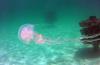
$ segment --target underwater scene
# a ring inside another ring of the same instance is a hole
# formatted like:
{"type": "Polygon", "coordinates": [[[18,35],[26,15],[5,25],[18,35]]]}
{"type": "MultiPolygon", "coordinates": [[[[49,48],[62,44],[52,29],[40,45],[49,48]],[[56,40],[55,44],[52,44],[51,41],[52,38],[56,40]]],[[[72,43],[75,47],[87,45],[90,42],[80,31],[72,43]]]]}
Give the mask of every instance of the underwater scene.
{"type": "Polygon", "coordinates": [[[81,39],[84,37],[81,33],[81,29],[80,22],[82,22],[86,20],[91,16],[93,17],[93,16],[99,19],[100,17],[100,1],[98,0],[0,0],[0,65],[100,65],[100,52],[99,48],[98,51],[94,51],[92,44],[84,44],[81,39]]]}

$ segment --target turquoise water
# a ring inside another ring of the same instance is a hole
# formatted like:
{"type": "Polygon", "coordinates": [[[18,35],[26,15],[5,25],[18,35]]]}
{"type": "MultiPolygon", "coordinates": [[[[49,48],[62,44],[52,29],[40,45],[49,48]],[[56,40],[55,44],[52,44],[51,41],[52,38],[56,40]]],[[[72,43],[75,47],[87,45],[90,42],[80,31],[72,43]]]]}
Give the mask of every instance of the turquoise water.
{"type": "Polygon", "coordinates": [[[85,0],[81,2],[82,1],[76,0],[74,1],[70,0],[64,1],[66,0],[57,0],[59,1],[53,0],[49,1],[49,0],[45,2],[45,0],[41,1],[37,0],[37,1],[28,0],[30,1],[25,0],[23,3],[23,0],[21,2],[18,0],[17,1],[9,2],[9,9],[7,5],[5,5],[5,7],[7,6],[8,10],[5,10],[1,12],[3,14],[0,14],[0,51],[0,65],[99,65],[100,63],[100,52],[93,52],[91,45],[85,45],[79,40],[81,36],[80,32],[80,28],[79,23],[80,22],[86,19],[90,16],[92,15],[96,15],[98,17],[100,17],[99,11],[100,13],[100,6],[99,8],[100,3],[97,1],[94,2],[94,1],[85,0]],[[35,26],[35,28],[34,28],[36,32],[41,34],[46,38],[52,39],[51,40],[51,41],[55,41],[57,42],[47,42],[44,44],[37,44],[34,42],[32,42],[28,45],[22,42],[18,37],[18,31],[21,25],[25,25],[23,24],[31,24],[35,26]],[[47,15],[49,11],[50,11],[52,15],[47,15]],[[66,39],[67,40],[72,40],[70,41],[62,41],[66,39]],[[58,41],[55,40],[59,39],[58,41]],[[49,18],[50,17],[52,18],[49,18]]]}
{"type": "Polygon", "coordinates": [[[3,65],[35,65],[95,65],[100,62],[99,55],[100,53],[94,53],[92,50],[91,46],[82,44],[79,40],[81,36],[79,30],[80,32],[80,28],[79,26],[77,21],[77,23],[71,22],[67,22],[65,21],[69,21],[65,18],[58,21],[54,21],[54,23],[52,24],[48,24],[47,22],[41,21],[38,23],[39,22],[29,21],[25,21],[24,19],[24,23],[20,21],[22,20],[19,19],[19,20],[12,21],[16,22],[18,21],[18,23],[6,23],[2,25],[5,25],[1,27],[0,42],[0,64],[3,65]],[[47,42],[44,44],[37,44],[34,42],[28,45],[24,43],[20,40],[19,41],[18,35],[18,31],[21,25],[25,24],[28,23],[30,23],[36,27],[34,28],[38,33],[42,34],[47,38],[51,39],[51,41],[55,41],[57,42],[53,42],[51,43],[47,42]],[[69,41],[65,42],[63,40],[66,39],[71,39],[71,41],[67,42],[69,41]],[[59,41],[57,41],[56,40],[58,37],[59,39],[59,41]],[[64,22],[59,22],[62,20],[64,22]],[[75,39],[78,39],[76,42],[75,39]],[[64,42],[59,42],[62,41],[64,42]]]}

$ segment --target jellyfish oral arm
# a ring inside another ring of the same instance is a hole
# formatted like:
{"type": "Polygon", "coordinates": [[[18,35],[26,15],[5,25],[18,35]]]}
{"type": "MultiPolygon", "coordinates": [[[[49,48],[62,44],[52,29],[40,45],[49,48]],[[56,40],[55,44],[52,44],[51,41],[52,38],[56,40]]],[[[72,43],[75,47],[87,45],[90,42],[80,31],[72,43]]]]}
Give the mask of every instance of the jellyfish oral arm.
{"type": "Polygon", "coordinates": [[[42,34],[39,34],[35,33],[35,38],[33,39],[36,43],[41,44],[42,44],[46,42],[42,34]]]}

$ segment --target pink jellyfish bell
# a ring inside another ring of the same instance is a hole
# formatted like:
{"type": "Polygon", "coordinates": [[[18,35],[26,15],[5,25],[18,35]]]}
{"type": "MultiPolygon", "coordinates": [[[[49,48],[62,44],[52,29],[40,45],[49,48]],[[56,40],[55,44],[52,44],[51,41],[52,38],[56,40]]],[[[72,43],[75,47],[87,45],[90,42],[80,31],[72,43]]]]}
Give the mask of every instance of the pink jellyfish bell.
{"type": "Polygon", "coordinates": [[[27,43],[31,42],[33,40],[34,32],[34,26],[30,24],[25,24],[21,26],[18,33],[19,39],[24,42],[27,43]]]}

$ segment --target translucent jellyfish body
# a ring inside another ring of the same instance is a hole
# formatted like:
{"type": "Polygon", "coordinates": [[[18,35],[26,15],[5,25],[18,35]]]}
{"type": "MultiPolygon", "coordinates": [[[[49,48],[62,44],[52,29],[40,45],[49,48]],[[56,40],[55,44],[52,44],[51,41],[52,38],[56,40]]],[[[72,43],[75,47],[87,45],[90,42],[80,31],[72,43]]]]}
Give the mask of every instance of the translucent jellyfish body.
{"type": "Polygon", "coordinates": [[[33,40],[34,32],[34,26],[30,24],[26,24],[22,25],[19,29],[18,34],[19,39],[24,42],[28,43],[32,41],[33,40]]]}
{"type": "Polygon", "coordinates": [[[19,39],[25,43],[29,43],[28,44],[31,42],[34,42],[40,44],[45,42],[44,37],[43,39],[43,35],[39,34],[34,31],[34,25],[30,24],[26,24],[22,25],[19,29],[18,34],[19,39]]]}

